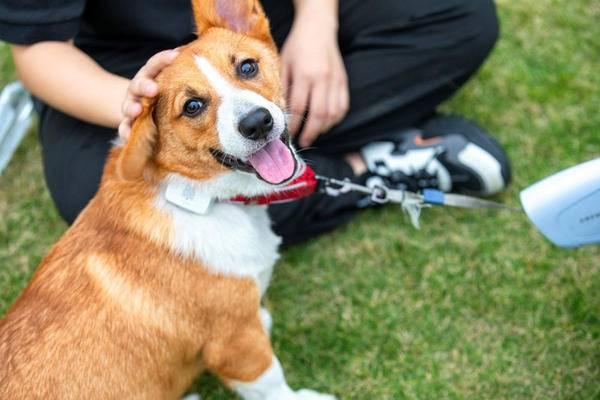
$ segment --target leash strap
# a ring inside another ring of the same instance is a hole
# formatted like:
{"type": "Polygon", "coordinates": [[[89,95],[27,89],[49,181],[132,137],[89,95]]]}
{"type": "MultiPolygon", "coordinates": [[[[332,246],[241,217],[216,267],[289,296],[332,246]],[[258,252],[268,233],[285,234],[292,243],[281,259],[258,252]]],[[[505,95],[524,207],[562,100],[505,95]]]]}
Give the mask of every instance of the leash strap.
{"type": "Polygon", "coordinates": [[[351,182],[349,179],[339,180],[316,175],[316,179],[322,183],[322,191],[331,196],[336,196],[353,191],[363,193],[370,196],[372,202],[377,204],[394,203],[401,205],[402,209],[409,217],[413,226],[419,229],[419,219],[422,209],[434,205],[447,206],[473,209],[478,208],[514,210],[501,203],[485,200],[470,196],[448,193],[433,189],[424,189],[421,194],[409,191],[392,189],[382,185],[377,185],[369,187],[351,182]]]}
{"type": "Polygon", "coordinates": [[[440,205],[456,207],[476,209],[479,208],[500,209],[516,211],[504,204],[488,200],[478,198],[470,196],[450,193],[445,193],[441,191],[432,189],[427,189],[423,190],[424,203],[435,205],[440,205]]]}
{"type": "Polygon", "coordinates": [[[470,196],[442,192],[434,189],[426,189],[419,193],[403,190],[392,189],[383,185],[375,185],[371,187],[355,183],[348,179],[340,180],[318,175],[308,166],[304,164],[304,169],[299,177],[286,186],[278,189],[270,194],[252,197],[237,196],[226,201],[228,202],[258,205],[264,205],[286,203],[306,197],[318,191],[333,197],[352,192],[357,192],[370,196],[370,200],[376,204],[396,203],[400,205],[404,213],[408,215],[414,227],[419,228],[419,220],[422,209],[435,205],[475,209],[483,208],[513,210],[503,204],[470,196]]]}

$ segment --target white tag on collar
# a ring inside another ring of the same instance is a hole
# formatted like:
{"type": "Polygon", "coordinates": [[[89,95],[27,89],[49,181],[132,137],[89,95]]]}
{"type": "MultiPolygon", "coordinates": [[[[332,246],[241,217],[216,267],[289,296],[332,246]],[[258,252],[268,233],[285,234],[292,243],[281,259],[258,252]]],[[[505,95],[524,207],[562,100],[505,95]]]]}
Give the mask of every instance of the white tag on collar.
{"type": "Polygon", "coordinates": [[[213,200],[208,194],[199,190],[192,184],[188,182],[172,181],[168,183],[165,194],[166,200],[170,203],[196,214],[202,215],[206,214],[209,210],[213,200]]]}

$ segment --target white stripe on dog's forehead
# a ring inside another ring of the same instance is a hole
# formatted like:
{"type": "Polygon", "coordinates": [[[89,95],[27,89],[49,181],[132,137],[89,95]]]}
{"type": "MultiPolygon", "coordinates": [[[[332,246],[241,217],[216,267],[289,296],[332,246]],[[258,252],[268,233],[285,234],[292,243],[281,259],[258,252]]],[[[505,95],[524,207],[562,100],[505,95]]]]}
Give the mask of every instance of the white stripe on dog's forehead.
{"type": "Polygon", "coordinates": [[[260,108],[267,109],[272,116],[274,122],[270,140],[280,136],[286,130],[286,121],[284,112],[280,107],[257,92],[236,86],[233,82],[228,81],[221,71],[217,68],[207,59],[201,56],[195,56],[195,62],[200,72],[207,78],[208,82],[217,93],[219,99],[216,117],[216,126],[221,146],[224,152],[235,156],[241,159],[245,159],[253,152],[257,151],[260,143],[246,139],[240,134],[238,123],[253,110],[260,108]]]}
{"type": "Polygon", "coordinates": [[[201,72],[205,75],[209,82],[213,87],[219,94],[221,96],[223,96],[235,89],[205,57],[195,56],[195,60],[197,65],[201,72]]]}

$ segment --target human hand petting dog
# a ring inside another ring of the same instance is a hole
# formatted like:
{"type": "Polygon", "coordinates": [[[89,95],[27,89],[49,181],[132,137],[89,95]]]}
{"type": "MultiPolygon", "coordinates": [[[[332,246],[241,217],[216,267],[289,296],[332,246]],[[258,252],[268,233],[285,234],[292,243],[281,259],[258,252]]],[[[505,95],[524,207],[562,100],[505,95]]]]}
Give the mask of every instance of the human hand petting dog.
{"type": "Polygon", "coordinates": [[[177,49],[162,51],[152,56],[138,72],[130,82],[124,99],[122,105],[122,112],[123,118],[118,128],[119,136],[125,140],[130,134],[132,124],[136,117],[138,117],[142,111],[141,97],[155,97],[158,93],[158,85],[154,80],[158,74],[176,58],[178,54],[177,49]]]}
{"type": "Polygon", "coordinates": [[[336,0],[295,0],[296,14],[292,29],[282,49],[281,57],[282,65],[282,79],[287,92],[288,108],[291,113],[289,128],[291,134],[298,137],[299,144],[303,147],[309,146],[320,135],[342,120],[349,108],[349,97],[348,80],[337,40],[338,14],[336,0]],[[302,132],[298,132],[305,114],[306,120],[302,132]]]}

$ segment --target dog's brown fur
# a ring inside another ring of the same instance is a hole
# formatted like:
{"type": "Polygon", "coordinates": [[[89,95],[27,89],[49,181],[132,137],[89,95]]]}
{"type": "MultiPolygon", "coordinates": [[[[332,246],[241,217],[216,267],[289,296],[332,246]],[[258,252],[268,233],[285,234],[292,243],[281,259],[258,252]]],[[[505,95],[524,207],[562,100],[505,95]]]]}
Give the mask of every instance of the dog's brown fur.
{"type": "Polygon", "coordinates": [[[196,0],[194,6],[200,38],[183,49],[173,65],[164,70],[159,79],[160,93],[156,100],[145,100],[143,114],[134,125],[131,136],[124,147],[113,149],[108,159],[99,191],[74,224],[55,245],[40,265],[28,286],[0,323],[0,399],[174,399],[179,397],[203,368],[209,369],[225,380],[252,381],[271,365],[272,353],[269,340],[258,316],[260,294],[254,280],[214,275],[197,261],[173,253],[166,244],[174,233],[168,216],[157,211],[153,203],[160,182],[170,171],[196,179],[209,179],[225,170],[208,152],[209,147],[218,147],[214,107],[199,119],[193,120],[179,118],[189,89],[218,102],[204,77],[193,64],[192,55],[201,53],[222,71],[232,71],[227,79],[235,80],[231,64],[237,58],[256,58],[261,62],[261,78],[251,82],[235,82],[239,86],[245,86],[280,104],[283,98],[278,72],[279,66],[267,20],[257,0],[220,0],[216,2],[196,0]]]}

